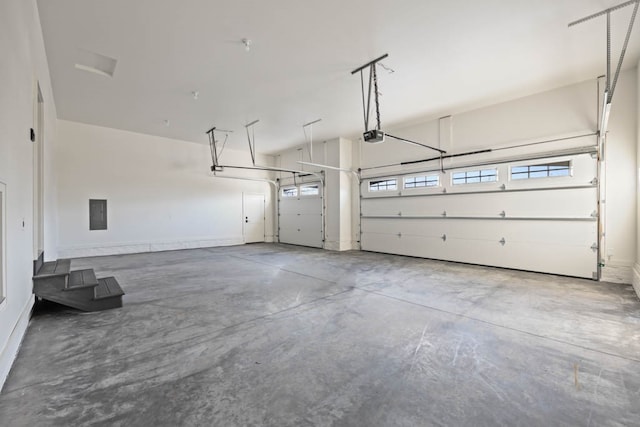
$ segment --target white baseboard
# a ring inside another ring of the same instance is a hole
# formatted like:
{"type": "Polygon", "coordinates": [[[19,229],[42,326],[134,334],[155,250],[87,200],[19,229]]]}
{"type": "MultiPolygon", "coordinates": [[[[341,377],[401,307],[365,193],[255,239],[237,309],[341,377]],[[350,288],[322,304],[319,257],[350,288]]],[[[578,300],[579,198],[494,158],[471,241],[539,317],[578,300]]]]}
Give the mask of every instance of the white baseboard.
{"type": "Polygon", "coordinates": [[[58,247],[58,254],[60,258],[75,258],[100,256],[126,254],[152,252],[187,249],[193,249],[210,247],[240,245],[244,243],[242,236],[224,239],[212,238],[195,239],[191,240],[149,242],[141,243],[127,243],[104,245],[91,245],[58,247]]]}
{"type": "Polygon", "coordinates": [[[30,318],[31,311],[35,301],[35,297],[31,295],[21,313],[9,337],[9,339],[6,345],[0,352],[0,393],[7,378],[17,355],[21,344],[27,330],[30,318]]]}
{"type": "Polygon", "coordinates": [[[635,264],[633,268],[633,277],[632,284],[635,291],[638,297],[640,298],[640,264],[636,263],[635,264]]]}
{"type": "Polygon", "coordinates": [[[601,281],[616,283],[627,284],[631,284],[633,280],[633,262],[625,263],[616,264],[608,263],[602,268],[601,281]]]}

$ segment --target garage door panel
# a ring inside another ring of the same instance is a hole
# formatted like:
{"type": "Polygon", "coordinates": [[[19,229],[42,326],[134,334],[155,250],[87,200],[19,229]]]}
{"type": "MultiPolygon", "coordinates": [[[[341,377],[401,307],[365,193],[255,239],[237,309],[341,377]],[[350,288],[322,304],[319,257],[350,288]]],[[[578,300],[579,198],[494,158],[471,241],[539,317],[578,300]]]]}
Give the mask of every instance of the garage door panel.
{"type": "MultiPolygon", "coordinates": [[[[440,189],[418,189],[425,194],[418,195],[410,189],[396,192],[368,191],[368,181],[364,181],[362,187],[361,211],[362,249],[388,253],[552,273],[591,278],[598,269],[598,230],[597,209],[598,187],[591,183],[597,172],[597,161],[589,153],[563,157],[562,162],[570,161],[571,171],[569,176],[509,180],[510,167],[540,164],[553,166],[558,164],[558,158],[525,160],[510,164],[484,165],[480,168],[497,169],[498,182],[451,185],[452,170],[441,176],[440,189]]],[[[402,183],[402,177],[390,178],[402,183]]]]}
{"type": "Polygon", "coordinates": [[[363,239],[370,233],[376,233],[403,237],[408,236],[415,236],[423,238],[441,238],[446,235],[446,241],[454,239],[472,240],[482,240],[498,242],[503,238],[506,240],[541,244],[544,243],[567,246],[584,246],[591,247],[597,240],[597,221],[557,221],[541,220],[529,221],[497,220],[487,220],[480,224],[478,220],[431,219],[376,219],[364,218],[362,223],[363,239]]]}
{"type": "Polygon", "coordinates": [[[537,221],[524,224],[516,224],[512,222],[500,222],[480,227],[472,221],[440,220],[429,222],[424,220],[397,220],[363,220],[362,247],[373,251],[502,267],[545,272],[592,278],[597,261],[597,252],[591,248],[597,237],[597,227],[595,222],[574,222],[562,223],[555,221],[537,221]],[[551,235],[547,239],[540,236],[551,235]]]}
{"type": "Polygon", "coordinates": [[[439,216],[446,212],[447,216],[497,217],[504,211],[506,216],[517,217],[537,217],[588,218],[594,211],[594,201],[597,196],[597,187],[593,187],[556,190],[465,194],[447,194],[435,196],[401,197],[373,199],[365,199],[362,203],[362,212],[364,216],[404,216],[439,216]]]}
{"type": "Polygon", "coordinates": [[[294,244],[297,245],[315,247],[322,247],[322,235],[321,231],[313,232],[290,228],[280,229],[280,239],[282,243],[294,244]]]}
{"type": "Polygon", "coordinates": [[[318,215],[321,213],[321,209],[322,203],[320,198],[301,198],[298,203],[298,213],[305,214],[318,215]]]}

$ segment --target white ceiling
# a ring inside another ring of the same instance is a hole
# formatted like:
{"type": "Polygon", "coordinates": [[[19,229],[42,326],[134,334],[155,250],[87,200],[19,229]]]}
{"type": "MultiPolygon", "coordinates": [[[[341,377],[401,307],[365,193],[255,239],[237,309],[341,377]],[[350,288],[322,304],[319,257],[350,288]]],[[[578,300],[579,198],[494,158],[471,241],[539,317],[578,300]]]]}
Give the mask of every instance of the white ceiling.
{"type": "MultiPolygon", "coordinates": [[[[213,126],[235,130],[229,142],[235,148],[246,149],[244,124],[260,118],[255,128],[257,151],[268,153],[305,142],[301,124],[322,117],[313,130],[315,141],[342,136],[352,137],[363,131],[360,79],[349,72],[386,52],[390,57],[382,62],[396,71],[390,75],[380,68],[382,127],[445,115],[593,78],[605,72],[605,17],[568,29],[567,23],[619,3],[623,0],[347,0],[39,0],[39,8],[59,118],[196,142],[207,142],[205,131],[213,126]],[[74,68],[82,50],[98,53],[118,60],[112,79],[74,68]],[[245,51],[242,38],[252,39],[251,51],[245,51]],[[199,100],[194,100],[190,92],[199,91],[199,100]]],[[[621,47],[633,7],[613,13],[613,45],[616,56],[621,47]]],[[[634,29],[624,68],[634,67],[640,57],[640,29],[634,29]]]]}

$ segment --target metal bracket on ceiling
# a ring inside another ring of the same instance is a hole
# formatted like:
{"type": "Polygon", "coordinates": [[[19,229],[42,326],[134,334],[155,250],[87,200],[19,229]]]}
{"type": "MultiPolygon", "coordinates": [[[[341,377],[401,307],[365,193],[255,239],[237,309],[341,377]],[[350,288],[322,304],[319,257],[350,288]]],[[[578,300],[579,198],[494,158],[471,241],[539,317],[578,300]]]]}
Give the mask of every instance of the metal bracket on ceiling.
{"type": "Polygon", "coordinates": [[[234,132],[230,130],[217,129],[215,126],[206,132],[209,138],[209,142],[211,153],[212,162],[211,171],[215,173],[216,172],[221,172],[223,169],[219,162],[227,142],[230,133],[234,132]],[[215,131],[222,133],[224,133],[225,137],[221,147],[218,147],[218,141],[216,140],[215,131]]]}
{"type": "Polygon", "coordinates": [[[364,118],[365,132],[369,130],[369,116],[371,108],[371,100],[372,88],[374,93],[374,99],[376,110],[376,118],[377,124],[376,129],[380,131],[381,127],[379,105],[379,97],[377,77],[376,68],[376,64],[389,56],[385,54],[371,61],[352,71],[351,74],[360,73],[361,81],[362,98],[364,118]],[[364,70],[368,68],[369,70],[369,74],[367,94],[367,98],[365,102],[364,70]]]}
{"type": "Polygon", "coordinates": [[[255,120],[245,125],[245,126],[248,142],[249,147],[253,165],[256,166],[255,157],[256,154],[255,149],[255,132],[254,132],[252,127],[259,122],[259,120],[255,120]],[[250,127],[252,130],[252,132],[249,131],[250,127]]]}
{"type": "Polygon", "coordinates": [[[305,141],[307,140],[307,136],[305,128],[308,127],[310,128],[309,145],[309,161],[313,163],[313,125],[321,121],[322,119],[320,118],[313,121],[307,123],[302,125],[304,136],[305,134],[305,141]]]}
{"type": "Polygon", "coordinates": [[[603,104],[602,115],[599,122],[600,127],[599,132],[601,141],[603,141],[607,132],[612,99],[614,95],[622,64],[626,53],[627,47],[640,4],[640,0],[631,0],[609,8],[567,24],[571,27],[586,22],[601,16],[606,16],[607,51],[606,54],[606,83],[603,104]],[[612,82],[611,67],[611,13],[631,5],[635,5],[632,14],[627,30],[621,53],[618,59],[616,70],[612,82]]]}

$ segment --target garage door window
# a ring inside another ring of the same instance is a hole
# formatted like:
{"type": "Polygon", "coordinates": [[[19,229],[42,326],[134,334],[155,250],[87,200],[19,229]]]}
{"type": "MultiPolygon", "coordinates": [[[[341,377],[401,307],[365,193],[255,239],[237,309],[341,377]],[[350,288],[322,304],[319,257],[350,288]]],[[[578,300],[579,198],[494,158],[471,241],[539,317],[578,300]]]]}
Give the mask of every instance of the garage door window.
{"type": "Polygon", "coordinates": [[[369,191],[391,191],[397,189],[397,179],[384,179],[382,180],[373,180],[369,182],[369,191]]]}
{"type": "Polygon", "coordinates": [[[571,176],[571,161],[562,161],[560,162],[546,163],[542,164],[519,166],[513,166],[511,169],[511,179],[515,180],[537,178],[571,176]]]}
{"type": "Polygon", "coordinates": [[[486,182],[497,182],[497,169],[484,169],[482,170],[475,170],[453,173],[452,177],[452,181],[454,185],[477,183],[486,182]]]}
{"type": "Polygon", "coordinates": [[[283,188],[282,191],[282,197],[297,197],[298,195],[298,188],[296,187],[291,187],[287,188],[283,188]]]}
{"type": "Polygon", "coordinates": [[[404,188],[407,189],[425,187],[436,187],[440,185],[439,179],[439,175],[426,175],[428,176],[423,176],[409,177],[404,179],[404,188]]]}
{"type": "Polygon", "coordinates": [[[308,185],[300,186],[300,195],[303,196],[312,196],[319,195],[319,186],[316,184],[312,185],[308,185]]]}

